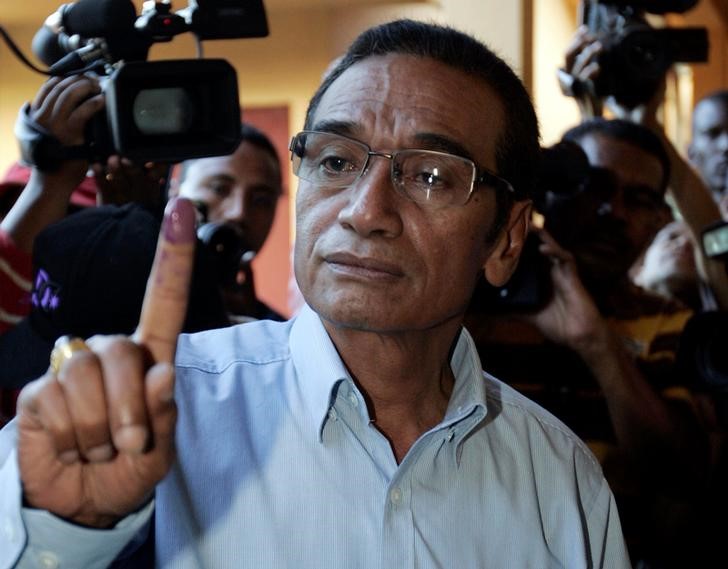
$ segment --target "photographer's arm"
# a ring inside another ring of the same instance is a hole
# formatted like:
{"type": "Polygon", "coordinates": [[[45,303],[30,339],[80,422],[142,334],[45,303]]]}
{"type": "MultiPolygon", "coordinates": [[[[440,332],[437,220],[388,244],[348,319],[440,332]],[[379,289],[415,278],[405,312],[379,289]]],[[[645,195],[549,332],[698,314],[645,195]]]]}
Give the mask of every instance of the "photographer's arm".
{"type": "Polygon", "coordinates": [[[529,319],[550,340],[569,347],[579,354],[590,370],[602,389],[620,449],[638,465],[647,469],[661,469],[667,462],[671,469],[691,477],[699,476],[704,462],[703,445],[695,444],[697,431],[690,417],[678,413],[647,381],[597,308],[593,300],[580,281],[572,255],[560,247],[545,231],[541,251],[553,261],[552,278],[554,286],[554,298],[544,309],[529,319]]]}
{"type": "Polygon", "coordinates": [[[709,225],[721,219],[721,213],[710,192],[698,174],[682,157],[666,137],[661,133],[671,161],[671,174],[669,186],[669,192],[677,209],[691,230],[695,245],[695,257],[698,270],[701,277],[708,285],[712,291],[719,308],[728,310],[728,274],[724,262],[708,258],[704,253],[701,243],[701,234],[703,229],[709,225]]]}
{"type": "MultiPolygon", "coordinates": [[[[70,195],[84,177],[89,164],[84,159],[64,162],[56,172],[42,172],[35,167],[28,183],[18,199],[0,225],[1,229],[7,233],[19,249],[31,252],[35,237],[44,227],[66,216],[70,195]]],[[[52,78],[41,87],[29,109],[30,118],[65,145],[70,146],[82,144],[84,140],[84,128],[90,117],[103,107],[103,99],[96,81],[83,75],[66,78],[52,78]]]]}
{"type": "Polygon", "coordinates": [[[668,194],[671,198],[675,207],[690,229],[693,239],[696,262],[699,276],[712,290],[719,308],[728,310],[728,276],[723,261],[712,260],[704,254],[701,244],[701,234],[704,228],[721,219],[721,211],[701,177],[681,155],[667,136],[657,117],[657,112],[664,99],[664,87],[660,87],[650,101],[631,110],[623,108],[611,102],[609,107],[617,117],[632,121],[651,129],[662,141],[670,160],[670,179],[668,183],[668,194]]]}

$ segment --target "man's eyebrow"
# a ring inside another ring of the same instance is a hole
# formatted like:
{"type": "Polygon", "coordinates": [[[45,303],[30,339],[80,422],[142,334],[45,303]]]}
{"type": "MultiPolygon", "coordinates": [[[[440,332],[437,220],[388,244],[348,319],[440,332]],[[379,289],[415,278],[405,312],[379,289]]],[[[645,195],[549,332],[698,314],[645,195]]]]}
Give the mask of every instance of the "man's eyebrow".
{"type": "MultiPolygon", "coordinates": [[[[469,151],[461,144],[445,136],[434,133],[425,132],[414,135],[415,144],[417,149],[432,150],[444,152],[466,158],[476,162],[469,151]]],[[[355,139],[359,129],[356,123],[348,121],[339,121],[332,120],[317,122],[312,128],[312,130],[347,136],[355,139]]]]}
{"type": "Polygon", "coordinates": [[[471,153],[465,149],[463,145],[445,136],[434,133],[417,133],[414,138],[423,150],[434,150],[456,155],[470,160],[476,162],[471,153]]]}
{"type": "Polygon", "coordinates": [[[312,130],[316,131],[342,135],[352,137],[355,135],[358,130],[357,125],[353,122],[347,121],[326,120],[313,124],[312,130]]]}
{"type": "Polygon", "coordinates": [[[235,176],[225,173],[211,173],[203,178],[202,180],[207,183],[208,182],[235,182],[235,176]]]}

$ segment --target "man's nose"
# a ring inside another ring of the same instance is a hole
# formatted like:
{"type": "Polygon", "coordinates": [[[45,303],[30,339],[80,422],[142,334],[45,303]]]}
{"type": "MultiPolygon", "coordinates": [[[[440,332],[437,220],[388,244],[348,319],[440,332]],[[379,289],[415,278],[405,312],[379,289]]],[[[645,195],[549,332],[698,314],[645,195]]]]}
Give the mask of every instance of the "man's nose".
{"type": "Polygon", "coordinates": [[[348,200],[339,212],[338,219],[341,224],[354,230],[361,235],[366,236],[374,234],[381,234],[387,236],[396,236],[401,233],[403,226],[398,203],[401,199],[392,186],[389,160],[383,159],[370,159],[367,168],[359,178],[346,190],[348,200]]]}
{"type": "Polygon", "coordinates": [[[223,202],[222,205],[223,208],[222,215],[226,221],[239,222],[245,220],[248,211],[244,191],[235,189],[237,190],[231,192],[223,202]]]}

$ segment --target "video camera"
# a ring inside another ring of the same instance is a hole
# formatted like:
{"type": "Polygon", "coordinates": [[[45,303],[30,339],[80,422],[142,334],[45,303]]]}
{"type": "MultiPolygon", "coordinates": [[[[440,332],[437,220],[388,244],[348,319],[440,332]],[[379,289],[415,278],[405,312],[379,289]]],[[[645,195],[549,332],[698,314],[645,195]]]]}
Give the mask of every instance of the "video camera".
{"type": "Polygon", "coordinates": [[[650,100],[655,93],[668,69],[676,62],[705,62],[708,58],[708,37],[706,28],[652,28],[646,18],[646,14],[683,13],[696,5],[699,0],[582,0],[580,7],[580,19],[603,45],[603,51],[599,57],[600,72],[598,77],[586,85],[587,90],[596,97],[613,96],[618,103],[628,108],[633,108],[650,100]]]}
{"type": "Polygon", "coordinates": [[[49,74],[65,76],[93,71],[101,76],[106,108],[89,122],[83,147],[64,147],[31,121],[24,109],[16,125],[16,135],[20,142],[23,159],[43,170],[53,171],[65,160],[82,157],[92,161],[102,161],[112,154],[119,154],[134,161],[175,162],[201,157],[228,154],[234,151],[240,140],[240,107],[235,69],[223,59],[187,59],[146,61],[150,47],[155,43],[169,41],[178,34],[189,32],[195,34],[199,47],[201,40],[264,37],[269,34],[263,0],[189,0],[185,9],[173,13],[170,0],[146,1],[139,17],[131,0],[81,0],[72,4],[65,4],[49,17],[33,39],[32,49],[39,59],[50,66],[49,74]]]}

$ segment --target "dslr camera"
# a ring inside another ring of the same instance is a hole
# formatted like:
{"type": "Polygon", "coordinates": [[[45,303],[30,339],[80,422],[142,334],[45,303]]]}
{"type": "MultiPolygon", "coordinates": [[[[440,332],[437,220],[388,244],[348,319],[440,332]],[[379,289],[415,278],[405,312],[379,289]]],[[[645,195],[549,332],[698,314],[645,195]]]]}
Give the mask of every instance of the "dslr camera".
{"type": "Polygon", "coordinates": [[[696,5],[699,0],[582,0],[580,7],[580,19],[603,45],[604,49],[599,58],[600,75],[584,86],[593,95],[600,98],[611,96],[621,105],[628,108],[633,108],[650,100],[655,93],[668,69],[676,62],[705,62],[708,58],[708,37],[706,28],[654,28],[647,21],[646,14],[683,13],[696,5]]]}
{"type": "Polygon", "coordinates": [[[53,171],[65,160],[75,158],[102,161],[112,154],[120,154],[134,161],[171,162],[232,153],[240,142],[240,107],[235,69],[227,61],[220,59],[182,59],[147,61],[150,47],[157,42],[168,42],[178,34],[190,32],[196,36],[199,52],[202,40],[264,37],[268,35],[268,25],[262,0],[189,0],[186,8],[173,12],[170,0],[145,1],[140,16],[131,0],[80,0],[75,3],[63,5],[49,17],[33,38],[33,53],[50,68],[48,74],[64,76],[90,72],[100,75],[106,107],[89,122],[83,147],[64,147],[30,120],[24,108],[19,115],[16,130],[23,159],[43,170],[53,171]]]}

